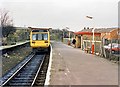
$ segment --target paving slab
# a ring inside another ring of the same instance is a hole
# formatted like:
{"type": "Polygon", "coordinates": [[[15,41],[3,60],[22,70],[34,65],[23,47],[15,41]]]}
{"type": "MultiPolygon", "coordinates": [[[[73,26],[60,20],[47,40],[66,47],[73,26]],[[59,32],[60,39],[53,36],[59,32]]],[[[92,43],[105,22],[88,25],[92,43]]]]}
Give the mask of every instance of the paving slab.
{"type": "Polygon", "coordinates": [[[106,59],[90,54],[88,54],[81,50],[67,45],[60,42],[54,42],[56,41],[52,42],[53,52],[52,64],[51,71],[50,81],[50,85],[118,85],[118,64],[112,62],[106,59]]]}

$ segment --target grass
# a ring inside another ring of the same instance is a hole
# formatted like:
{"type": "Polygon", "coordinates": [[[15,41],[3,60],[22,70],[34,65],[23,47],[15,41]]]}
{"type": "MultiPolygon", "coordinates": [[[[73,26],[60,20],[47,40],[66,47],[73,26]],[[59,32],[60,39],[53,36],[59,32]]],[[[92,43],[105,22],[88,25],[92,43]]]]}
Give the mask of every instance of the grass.
{"type": "Polygon", "coordinates": [[[23,48],[18,48],[11,52],[7,53],[7,54],[2,56],[2,75],[4,75],[6,73],[17,64],[23,60],[32,50],[30,47],[21,47],[23,48]]]}

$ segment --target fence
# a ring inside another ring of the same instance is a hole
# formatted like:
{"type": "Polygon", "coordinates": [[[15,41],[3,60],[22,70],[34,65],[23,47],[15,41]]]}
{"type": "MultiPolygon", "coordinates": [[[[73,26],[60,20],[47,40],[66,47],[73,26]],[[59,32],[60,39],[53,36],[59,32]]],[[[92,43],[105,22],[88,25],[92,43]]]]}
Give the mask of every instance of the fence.
{"type": "MultiPolygon", "coordinates": [[[[90,54],[92,50],[91,51],[92,45],[92,41],[88,40],[83,40],[83,48],[82,46],[83,50],[87,49],[90,54]]],[[[95,51],[94,49],[95,54],[100,55],[101,53],[101,41],[95,41],[94,43],[95,51]]]]}
{"type": "MultiPolygon", "coordinates": [[[[96,41],[94,42],[94,47],[95,47],[95,49],[94,52],[96,55],[106,58],[106,59],[109,59],[109,60],[115,60],[115,61],[119,61],[119,58],[120,58],[120,51],[116,51],[116,52],[114,52],[111,50],[111,48],[114,48],[112,47],[110,48],[109,50],[104,47],[105,46],[103,43],[103,42],[100,41],[96,41]]],[[[92,41],[91,40],[83,40],[82,50],[88,49],[88,53],[92,53],[91,47],[92,48],[92,41]]],[[[111,44],[111,43],[118,43],[119,41],[118,40],[107,41],[107,43],[106,46],[108,46],[109,44],[111,44]]],[[[68,44],[68,40],[69,40],[69,38],[65,38],[63,39],[63,43],[68,44]]],[[[72,43],[72,39],[70,39],[70,43],[72,43]]],[[[111,46],[112,46],[112,45],[111,46]]]]}
{"type": "Polygon", "coordinates": [[[103,45],[102,49],[103,47],[103,52],[104,52],[103,56],[108,59],[110,60],[119,61],[120,55],[120,49],[119,51],[120,47],[119,44],[120,46],[120,44],[118,39],[114,40],[110,40],[106,42],[108,42],[105,48],[103,45]],[[118,48],[115,48],[116,45],[118,48]],[[114,50],[115,49],[117,50],[114,50]]]}

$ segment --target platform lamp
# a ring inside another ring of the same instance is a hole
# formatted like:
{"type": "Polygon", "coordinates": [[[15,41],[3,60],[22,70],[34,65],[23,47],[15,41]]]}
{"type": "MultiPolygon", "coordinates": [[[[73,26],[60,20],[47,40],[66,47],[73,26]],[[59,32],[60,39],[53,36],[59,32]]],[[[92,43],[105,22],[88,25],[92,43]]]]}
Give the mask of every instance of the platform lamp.
{"type": "Polygon", "coordinates": [[[69,32],[69,41],[70,39],[70,32],[69,27],[66,27],[66,28],[69,32]]]}
{"type": "Polygon", "coordinates": [[[66,28],[69,32],[69,36],[68,45],[72,44],[70,42],[70,32],[69,27],[66,27],[66,28]]]}
{"type": "MultiPolygon", "coordinates": [[[[93,35],[92,44],[92,54],[94,54],[94,47],[95,49],[94,44],[94,31],[95,29],[93,27],[92,31],[93,35]]],[[[87,16],[85,17],[92,20],[94,18],[90,16],[87,16]]]]}

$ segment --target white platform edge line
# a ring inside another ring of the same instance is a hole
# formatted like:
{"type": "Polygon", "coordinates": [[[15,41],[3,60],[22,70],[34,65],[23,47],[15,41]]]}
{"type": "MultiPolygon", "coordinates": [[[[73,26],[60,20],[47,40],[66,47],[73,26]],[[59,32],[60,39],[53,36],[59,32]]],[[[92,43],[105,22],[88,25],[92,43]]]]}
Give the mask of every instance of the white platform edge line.
{"type": "Polygon", "coordinates": [[[45,84],[45,86],[50,84],[50,78],[51,72],[52,60],[52,45],[50,43],[51,50],[50,54],[50,58],[48,68],[46,78],[44,86],[45,84]]]}

